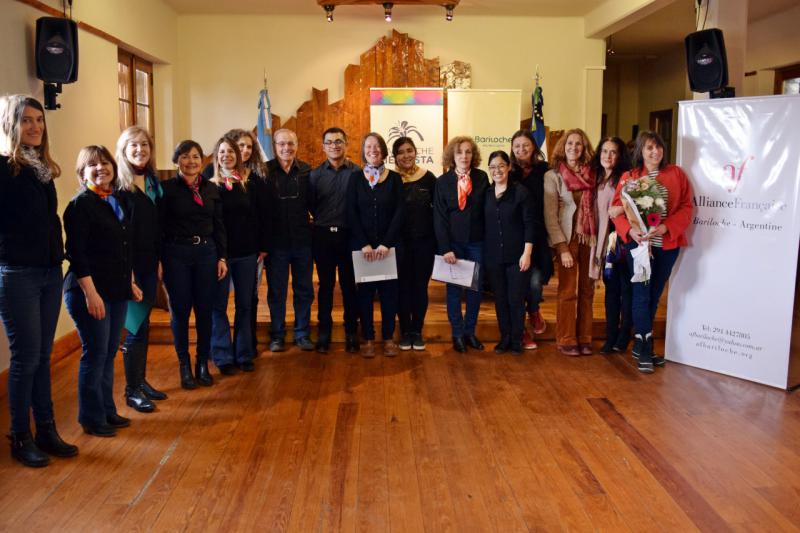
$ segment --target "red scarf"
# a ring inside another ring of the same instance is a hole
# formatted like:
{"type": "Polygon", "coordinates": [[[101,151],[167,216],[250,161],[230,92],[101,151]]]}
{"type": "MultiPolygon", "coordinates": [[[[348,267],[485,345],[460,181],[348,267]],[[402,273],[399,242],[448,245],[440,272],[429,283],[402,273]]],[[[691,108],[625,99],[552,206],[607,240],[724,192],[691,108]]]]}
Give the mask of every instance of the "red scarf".
{"type": "Polygon", "coordinates": [[[202,175],[198,175],[193,185],[186,180],[186,178],[182,176],[184,182],[187,186],[193,193],[193,199],[195,203],[202,207],[204,206],[203,200],[201,196],[199,191],[202,179],[202,175]]]}
{"type": "Polygon", "coordinates": [[[559,171],[569,191],[582,191],[575,230],[579,243],[593,246],[596,244],[597,229],[597,223],[594,211],[594,182],[591,171],[588,165],[582,166],[576,175],[566,164],[562,162],[559,167],[559,171]]]}
{"type": "Polygon", "coordinates": [[[469,171],[462,175],[456,169],[456,173],[458,180],[457,184],[458,200],[459,210],[463,211],[466,206],[468,196],[471,194],[472,190],[470,175],[469,171]]]}

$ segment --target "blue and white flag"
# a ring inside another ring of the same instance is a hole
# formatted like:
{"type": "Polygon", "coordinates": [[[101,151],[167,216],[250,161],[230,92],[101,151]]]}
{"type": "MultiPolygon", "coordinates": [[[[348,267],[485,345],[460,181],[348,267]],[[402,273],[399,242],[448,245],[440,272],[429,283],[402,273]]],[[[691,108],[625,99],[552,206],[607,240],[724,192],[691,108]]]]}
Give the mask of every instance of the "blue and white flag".
{"type": "Polygon", "coordinates": [[[538,146],[546,157],[547,152],[546,147],[546,134],[543,113],[543,91],[539,84],[538,77],[537,77],[536,85],[532,97],[532,107],[533,111],[532,130],[533,136],[538,146]]]}
{"type": "Polygon", "coordinates": [[[272,143],[272,129],[271,106],[267,89],[262,89],[260,92],[258,105],[259,111],[257,123],[257,135],[262,155],[265,161],[269,161],[275,158],[272,143]]]}

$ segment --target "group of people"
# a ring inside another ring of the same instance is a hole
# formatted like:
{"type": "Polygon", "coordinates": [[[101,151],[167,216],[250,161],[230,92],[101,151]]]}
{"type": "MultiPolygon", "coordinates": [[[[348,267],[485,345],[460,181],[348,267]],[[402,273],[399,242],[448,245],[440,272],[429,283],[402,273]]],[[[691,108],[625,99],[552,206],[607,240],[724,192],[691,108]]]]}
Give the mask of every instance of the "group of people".
{"type": "Polygon", "coordinates": [[[348,134],[337,126],[327,129],[320,140],[327,160],[315,168],[297,159],[298,137],[289,128],[274,131],[275,159],[265,162],[253,133],[237,128],[218,139],[205,169],[203,148],[193,140],[180,141],[172,156],[178,175],[160,182],[155,171],[153,138],[136,125],[121,132],[114,155],[102,145],[82,148],[75,163],[79,189],[63,213],[64,243],[53,180],[62,172],[50,155],[43,107],[31,96],[4,96],[0,106],[3,144],[0,151],[0,314],[10,343],[9,394],[12,457],[29,466],[45,466],[51,456],[68,457],[78,453],[77,447],[63,441],[56,430],[50,391],[50,358],[62,295],[83,344],[78,380],[79,422],[87,434],[108,438],[131,422],[118,413],[113,396],[114,359],[122,337],[126,404],[139,412],[153,412],[156,402],[168,397],[146,381],[149,321],[159,278],[168,292],[171,326],[183,389],[213,385],[209,359],[223,375],[254,371],[258,285],[266,271],[271,352],[285,351],[287,292],[291,273],[294,314],[294,344],[302,350],[326,353],[331,344],[334,289],[338,277],[344,311],[345,350],[367,358],[425,348],[423,331],[435,254],[452,264],[465,259],[478,264],[477,285],[470,289],[448,283],[445,296],[455,352],[485,349],[476,332],[484,273],[492,289],[501,339],[493,351],[517,354],[537,347],[534,337],[547,327],[538,307],[555,262],[558,270],[557,348],[567,356],[590,355],[594,280],[602,277],[606,284],[607,335],[601,353],[627,350],[632,328],[640,371],[649,372],[664,359],[653,354],[652,323],[660,295],[685,237],[691,214],[691,188],[681,168],[666,164],[663,141],[651,131],[639,135],[631,164],[622,140],[606,138],[593,151],[583,130],[569,130],[556,145],[549,166],[529,130],[514,133],[509,153],[497,150],[488,156],[489,176],[479,168],[482,157],[472,137],[453,137],[444,150],[445,173],[439,177],[418,165],[414,140],[404,136],[391,143],[394,171],[386,166],[390,151],[382,136],[372,131],[361,140],[361,165],[347,159],[348,134]],[[661,224],[645,233],[630,225],[621,206],[621,184],[644,176],[658,180],[667,199],[661,224]],[[395,258],[398,279],[355,283],[353,252],[369,262],[395,258]],[[652,245],[652,276],[648,283],[632,283],[630,250],[648,239],[652,245]],[[319,277],[316,343],[310,333],[314,263],[319,277]],[[373,310],[376,293],[381,307],[381,344],[376,344],[373,310]],[[197,336],[194,365],[189,352],[189,317],[193,311],[197,336]],[[605,254],[610,233],[616,229],[616,260],[605,254]],[[233,325],[227,312],[230,286],[235,290],[233,325]],[[34,437],[29,426],[31,409],[37,429],[34,437]],[[68,273],[62,278],[61,262],[69,260],[68,273]],[[400,325],[399,343],[394,342],[397,317],[400,325]]]}

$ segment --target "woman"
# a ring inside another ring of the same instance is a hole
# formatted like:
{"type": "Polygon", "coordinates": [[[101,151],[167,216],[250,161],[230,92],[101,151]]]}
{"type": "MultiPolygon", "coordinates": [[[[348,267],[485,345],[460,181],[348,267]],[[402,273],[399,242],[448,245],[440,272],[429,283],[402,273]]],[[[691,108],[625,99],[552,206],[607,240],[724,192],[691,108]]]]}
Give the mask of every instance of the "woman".
{"type": "Polygon", "coordinates": [[[217,141],[214,150],[214,176],[211,180],[218,188],[226,230],[228,259],[228,273],[218,283],[212,318],[212,356],[215,364],[223,375],[230,375],[236,372],[237,367],[246,372],[254,371],[255,348],[252,338],[252,315],[255,311],[252,306],[258,261],[266,255],[266,233],[263,222],[268,216],[266,183],[252,174],[242,163],[241,153],[235,140],[226,136],[217,141]],[[235,311],[233,341],[227,311],[231,279],[235,290],[235,311]]]}
{"type": "MultiPolygon", "coordinates": [[[[402,179],[399,174],[386,168],[383,162],[388,155],[388,148],[384,140],[378,133],[370,132],[364,138],[362,144],[363,169],[354,170],[349,183],[347,201],[347,216],[352,250],[361,252],[366,261],[384,260],[388,257],[391,248],[395,248],[395,258],[400,264],[402,256],[401,240],[405,211],[402,179]]],[[[375,357],[373,315],[374,294],[378,291],[381,310],[381,328],[383,343],[383,352],[386,357],[395,357],[399,350],[393,339],[395,328],[395,318],[398,308],[398,279],[357,284],[357,294],[362,334],[365,344],[361,349],[362,356],[368,358],[375,357]]]]}
{"type": "Polygon", "coordinates": [[[526,304],[530,325],[530,331],[526,328],[523,333],[523,348],[529,350],[538,348],[533,335],[542,334],[546,328],[546,323],[540,311],[540,305],[543,300],[543,286],[547,284],[553,272],[553,258],[548,246],[544,220],[544,175],[549,167],[530,130],[520,129],[512,135],[511,158],[512,167],[509,176],[510,181],[523,185],[527,189],[534,219],[534,241],[529,292],[526,297],[526,304]]]}
{"type": "Polygon", "coordinates": [[[488,174],[477,168],[481,161],[479,149],[471,137],[459,136],[451,139],[445,148],[443,156],[443,165],[449,170],[438,179],[434,197],[434,225],[438,250],[446,263],[454,264],[460,259],[475,262],[478,269],[477,290],[466,290],[460,286],[448,283],[446,297],[448,318],[451,325],[454,351],[465,353],[468,346],[477,350],[483,350],[483,345],[475,334],[481,299],[482,270],[479,266],[482,262],[484,233],[484,198],[489,185],[488,174]],[[466,291],[466,314],[462,315],[461,299],[466,291]]]}
{"type": "Polygon", "coordinates": [[[143,294],[142,302],[129,302],[125,325],[127,332],[122,350],[126,381],[125,394],[126,404],[139,412],[147,413],[156,410],[152,400],[163,400],[167,398],[166,394],[153,388],[145,379],[149,336],[149,317],[156,295],[157,284],[160,274],[161,234],[158,217],[158,206],[164,193],[156,175],[153,163],[153,140],[147,130],[138,126],[132,126],[123,131],[117,142],[116,159],[119,173],[117,189],[129,212],[134,233],[133,250],[133,278],[143,294]]]}
{"type": "Polygon", "coordinates": [[[580,129],[571,129],[560,138],[553,152],[553,168],[545,174],[544,193],[544,215],[550,246],[556,250],[558,265],[558,292],[556,338],[558,350],[568,356],[592,355],[592,308],[594,289],[589,273],[597,236],[597,224],[594,201],[595,181],[589,165],[593,153],[586,134],[580,129]]]}
{"type": "MultiPolygon", "coordinates": [[[[635,336],[633,354],[638,360],[638,370],[644,373],[653,373],[654,366],[662,366],[665,362],[663,357],[654,355],[653,350],[652,324],[661,295],[679,254],[680,248],[688,243],[685,233],[692,219],[692,189],[687,176],[680,167],[667,163],[664,156],[664,142],[656,132],[642,131],[637,138],[632,160],[632,170],[623,174],[617,187],[612,205],[621,206],[621,190],[626,182],[647,177],[657,181],[665,202],[661,215],[661,222],[645,233],[633,227],[623,213],[615,217],[614,222],[617,231],[630,251],[645,242],[650,242],[651,264],[651,275],[649,281],[632,283],[632,313],[635,336]]],[[[629,253],[627,259],[629,269],[633,271],[633,259],[629,253]]]]}
{"type": "Polygon", "coordinates": [[[170,300],[171,319],[170,323],[180,367],[181,386],[185,389],[195,389],[197,385],[210,386],[214,382],[208,370],[213,303],[218,283],[227,274],[226,255],[226,234],[223,222],[222,207],[217,186],[200,176],[203,154],[201,146],[193,140],[183,140],[176,146],[172,160],[178,167],[178,175],[162,183],[164,194],[161,205],[160,217],[164,246],[162,254],[164,281],[170,300]],[[193,308],[197,334],[195,375],[191,368],[188,341],[189,315],[193,308]]]}
{"type": "Polygon", "coordinates": [[[130,419],[118,415],[113,397],[114,362],[126,316],[128,300],[142,301],[142,293],[132,276],[133,244],[133,229],[129,214],[115,189],[117,178],[117,166],[110,152],[104,146],[88,146],[80,150],[75,169],[82,189],[67,206],[64,213],[64,226],[66,237],[66,254],[70,264],[64,283],[64,298],[67,309],[76,325],[82,344],[78,381],[79,397],[79,422],[87,434],[102,437],[114,437],[117,429],[130,426],[130,419]]]}
{"type": "Polygon", "coordinates": [[[509,182],[510,158],[504,151],[494,151],[489,157],[489,170],[493,183],[485,196],[484,212],[485,228],[484,263],[495,298],[495,308],[501,336],[500,342],[493,349],[498,354],[510,351],[515,355],[521,355],[523,348],[522,343],[524,326],[525,300],[530,288],[531,260],[534,244],[535,225],[532,206],[525,187],[509,182]]]}
{"type": "Polygon", "coordinates": [[[630,169],[630,162],[624,142],[619,137],[606,137],[598,145],[590,166],[597,180],[596,206],[598,222],[597,246],[590,270],[590,276],[596,280],[602,276],[605,287],[606,339],[600,351],[601,354],[609,354],[613,351],[623,352],[627,349],[631,332],[631,273],[621,252],[622,248],[611,219],[622,212],[621,207],[611,207],[611,203],[622,174],[630,169]],[[607,266],[606,261],[609,256],[609,241],[612,241],[610,258],[614,260],[607,266]]]}
{"type": "Polygon", "coordinates": [[[51,393],[50,359],[61,303],[63,247],[61,222],[58,216],[56,190],[53,180],[60,175],[60,168],[50,157],[48,135],[43,107],[36,99],[22,95],[0,96],[0,315],[9,341],[10,355],[7,390],[10,413],[10,440],[12,457],[27,467],[40,467],[49,464],[49,456],[70,457],[78,454],[78,448],[63,441],[56,430],[51,393]],[[31,410],[36,426],[36,438],[32,437],[30,425],[31,410]]]}
{"type": "Polygon", "coordinates": [[[400,290],[399,319],[401,334],[401,340],[399,346],[401,350],[425,350],[425,343],[421,334],[428,305],[428,284],[432,273],[436,244],[433,226],[433,209],[432,204],[436,183],[436,175],[416,165],[417,150],[413,140],[408,137],[400,137],[393,143],[392,150],[396,170],[402,176],[406,214],[402,237],[403,258],[398,267],[400,290]]]}

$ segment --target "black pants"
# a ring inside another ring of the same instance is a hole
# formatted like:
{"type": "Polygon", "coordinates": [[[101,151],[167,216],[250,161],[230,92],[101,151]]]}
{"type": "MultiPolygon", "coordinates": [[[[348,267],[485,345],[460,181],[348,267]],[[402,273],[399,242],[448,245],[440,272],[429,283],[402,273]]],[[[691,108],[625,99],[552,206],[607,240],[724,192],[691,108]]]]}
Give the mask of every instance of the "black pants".
{"type": "Polygon", "coordinates": [[[399,320],[401,334],[421,334],[428,305],[428,286],[432,272],[436,245],[435,237],[427,239],[405,241],[403,254],[398,266],[398,274],[400,287],[399,320]]]}
{"type": "Polygon", "coordinates": [[[614,264],[609,278],[603,277],[605,288],[606,338],[607,342],[621,348],[627,347],[631,336],[632,322],[632,285],[630,280],[632,275],[627,262],[620,262],[614,264]]]}
{"type": "Polygon", "coordinates": [[[330,341],[332,326],[333,293],[336,282],[337,267],[344,310],[344,327],[347,335],[357,335],[357,325],[358,309],[351,251],[348,242],[348,234],[346,230],[340,229],[334,233],[327,227],[315,227],[313,233],[313,258],[316,265],[319,284],[317,299],[318,303],[318,338],[324,342],[330,341]]]}
{"type": "Polygon", "coordinates": [[[521,272],[518,263],[484,265],[494,294],[496,314],[502,338],[508,338],[513,342],[522,342],[525,308],[525,299],[529,292],[529,286],[531,274],[530,268],[525,272],[521,272]]]}
{"type": "Polygon", "coordinates": [[[392,340],[395,329],[395,321],[398,305],[398,280],[389,280],[376,282],[360,283],[357,289],[363,340],[375,340],[375,335],[373,313],[375,292],[377,292],[379,297],[381,314],[381,332],[383,341],[392,340]]]}

